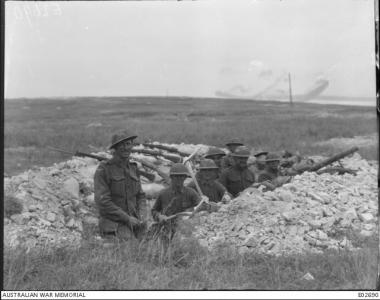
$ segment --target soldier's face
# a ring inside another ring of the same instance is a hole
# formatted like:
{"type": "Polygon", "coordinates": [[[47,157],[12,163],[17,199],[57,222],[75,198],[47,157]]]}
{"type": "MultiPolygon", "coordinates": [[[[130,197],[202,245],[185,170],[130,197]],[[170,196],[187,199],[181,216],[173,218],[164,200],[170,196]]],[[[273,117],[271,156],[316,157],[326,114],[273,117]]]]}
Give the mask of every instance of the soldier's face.
{"type": "Polygon", "coordinates": [[[187,177],[188,176],[182,175],[172,175],[171,177],[170,175],[171,181],[171,183],[174,188],[178,188],[178,189],[183,187],[183,184],[187,177]]]}
{"type": "Polygon", "coordinates": [[[119,157],[124,159],[129,158],[130,155],[133,147],[134,145],[134,141],[132,140],[127,140],[117,144],[115,147],[115,155],[119,157]]]}
{"type": "Polygon", "coordinates": [[[231,153],[235,152],[236,148],[240,146],[238,145],[233,145],[235,144],[231,145],[228,145],[227,148],[229,149],[231,153]]]}
{"type": "Polygon", "coordinates": [[[216,155],[214,156],[208,157],[208,158],[213,160],[218,167],[221,167],[221,163],[223,156],[221,155],[216,155]]]}
{"type": "Polygon", "coordinates": [[[216,179],[216,170],[214,169],[202,169],[201,172],[201,176],[206,180],[211,180],[216,179]]]}
{"type": "Polygon", "coordinates": [[[242,169],[247,167],[247,165],[248,157],[234,157],[235,164],[237,167],[242,169]]]}
{"type": "Polygon", "coordinates": [[[266,155],[259,155],[261,156],[257,156],[256,159],[256,164],[259,169],[263,169],[265,168],[265,164],[264,160],[266,159],[266,155]]]}
{"type": "Polygon", "coordinates": [[[279,161],[271,161],[273,162],[269,162],[267,163],[269,168],[272,170],[277,170],[279,166],[279,161]]]}

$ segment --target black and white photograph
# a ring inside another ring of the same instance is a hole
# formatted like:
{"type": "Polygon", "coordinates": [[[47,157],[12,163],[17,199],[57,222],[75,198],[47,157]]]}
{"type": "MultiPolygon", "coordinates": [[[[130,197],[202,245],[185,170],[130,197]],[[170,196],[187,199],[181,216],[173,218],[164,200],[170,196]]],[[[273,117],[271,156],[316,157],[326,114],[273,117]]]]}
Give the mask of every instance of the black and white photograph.
{"type": "Polygon", "coordinates": [[[378,64],[378,6],[375,0],[166,0],[146,1],[4,1],[4,7],[3,208],[3,299],[126,299],[138,296],[148,298],[235,297],[316,297],[342,299],[346,297],[379,299],[378,125],[376,103],[376,68],[378,64]],[[316,294],[328,290],[331,294],[316,294]]]}

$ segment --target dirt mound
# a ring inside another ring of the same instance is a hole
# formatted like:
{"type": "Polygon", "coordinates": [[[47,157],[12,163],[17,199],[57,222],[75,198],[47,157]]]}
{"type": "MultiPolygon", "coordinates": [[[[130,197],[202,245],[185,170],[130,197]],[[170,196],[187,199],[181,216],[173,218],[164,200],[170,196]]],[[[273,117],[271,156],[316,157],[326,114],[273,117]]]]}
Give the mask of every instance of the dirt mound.
{"type": "MultiPolygon", "coordinates": [[[[222,205],[219,211],[211,214],[202,211],[192,222],[196,225],[194,235],[198,238],[201,244],[211,249],[220,244],[232,245],[242,251],[263,251],[274,254],[298,252],[309,250],[319,251],[330,248],[350,247],[350,242],[345,238],[336,239],[335,235],[340,230],[354,229],[364,236],[370,236],[377,232],[377,164],[365,161],[356,153],[352,157],[341,160],[344,166],[358,171],[356,176],[346,174],[342,176],[325,174],[306,173],[294,177],[293,181],[272,192],[263,192],[259,189],[249,188],[228,204],[222,205]]],[[[23,246],[27,248],[36,247],[75,247],[79,245],[87,228],[97,229],[97,212],[94,201],[93,176],[99,162],[90,158],[72,158],[74,159],[45,168],[29,170],[19,175],[4,179],[4,191],[6,196],[14,197],[22,203],[22,211],[5,217],[4,222],[4,247],[23,246]]],[[[156,181],[150,183],[142,176],[142,188],[149,199],[154,199],[164,186],[162,178],[154,172],[156,181]]],[[[147,159],[162,171],[168,173],[171,161],[135,153],[133,157],[147,159]]],[[[210,147],[203,145],[172,145],[188,155],[200,146],[200,154],[204,154],[210,147]]],[[[151,219],[150,211],[153,201],[147,201],[143,206],[143,215],[149,223],[151,219]]],[[[96,154],[110,157],[107,152],[96,154]]]]}
{"type": "MultiPolygon", "coordinates": [[[[70,160],[48,167],[29,170],[19,175],[4,179],[4,192],[8,199],[14,197],[22,203],[22,211],[4,218],[4,246],[9,247],[15,247],[21,245],[27,248],[39,246],[44,247],[58,247],[67,246],[74,247],[80,244],[85,227],[97,227],[98,217],[94,199],[93,176],[99,163],[96,159],[76,157],[70,160]]],[[[156,197],[160,190],[164,188],[163,181],[159,175],[154,172],[156,178],[154,183],[149,182],[146,178],[142,176],[142,187],[148,198],[152,199],[156,197]]],[[[135,152],[132,157],[144,159],[154,164],[162,171],[168,174],[171,162],[167,160],[144,155],[135,152]]],[[[209,147],[202,145],[182,145],[167,145],[174,146],[183,152],[191,154],[199,146],[201,155],[207,151],[209,147]]],[[[153,201],[144,204],[143,214],[148,222],[152,222],[150,211],[153,201]]],[[[98,156],[110,157],[110,153],[100,152],[98,156]]]]}
{"type": "Polygon", "coordinates": [[[319,175],[307,172],[297,176],[289,183],[273,191],[263,192],[259,189],[249,188],[228,204],[222,206],[218,212],[200,215],[196,221],[195,236],[199,238],[201,244],[211,249],[215,248],[219,245],[233,245],[238,248],[240,252],[254,251],[268,253],[276,255],[308,251],[320,252],[324,249],[331,249],[352,248],[351,242],[344,236],[337,234],[350,229],[356,231],[363,236],[371,236],[377,232],[377,169],[369,164],[357,154],[352,157],[341,160],[344,167],[358,170],[357,176],[346,174],[341,176],[326,174],[319,175]]]}

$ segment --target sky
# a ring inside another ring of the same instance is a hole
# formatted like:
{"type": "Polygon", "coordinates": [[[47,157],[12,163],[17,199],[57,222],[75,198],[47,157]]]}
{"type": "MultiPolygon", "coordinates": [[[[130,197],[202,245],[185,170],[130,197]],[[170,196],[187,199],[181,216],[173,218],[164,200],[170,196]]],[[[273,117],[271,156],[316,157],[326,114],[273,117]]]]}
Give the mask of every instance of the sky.
{"type": "Polygon", "coordinates": [[[327,95],[358,97],[375,97],[375,56],[374,1],[370,0],[237,0],[210,0],[186,1],[71,1],[53,2],[6,1],[5,17],[5,98],[32,97],[109,96],[185,96],[214,97],[217,90],[225,91],[238,86],[251,93],[257,93],[284,74],[291,73],[293,93],[304,93],[317,79],[329,80],[329,86],[323,93],[327,95]]]}

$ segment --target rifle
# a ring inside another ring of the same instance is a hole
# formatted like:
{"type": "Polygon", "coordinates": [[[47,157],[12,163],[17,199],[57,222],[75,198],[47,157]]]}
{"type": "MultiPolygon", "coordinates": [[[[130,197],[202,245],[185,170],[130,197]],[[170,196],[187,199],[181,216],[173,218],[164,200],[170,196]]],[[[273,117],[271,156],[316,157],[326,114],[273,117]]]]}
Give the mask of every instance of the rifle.
{"type": "Polygon", "coordinates": [[[161,156],[175,163],[177,163],[181,161],[182,159],[181,157],[176,155],[170,154],[166,154],[161,151],[146,149],[132,149],[131,153],[140,153],[149,155],[157,157],[157,156],[161,156]]]}
{"type": "Polygon", "coordinates": [[[183,157],[187,157],[189,155],[186,153],[181,151],[174,147],[167,146],[160,144],[146,143],[141,144],[146,147],[154,149],[155,148],[168,151],[169,152],[176,153],[183,157]]]}
{"type": "MultiPolygon", "coordinates": [[[[46,147],[49,149],[63,153],[79,157],[89,157],[95,159],[99,161],[103,161],[108,160],[108,158],[101,156],[96,155],[78,151],[74,152],[75,153],[56,148],[52,147],[46,147]]],[[[163,173],[158,171],[156,167],[142,160],[133,158],[135,160],[140,162],[143,166],[155,170],[166,182],[165,178],[159,173],[163,173]]],[[[139,170],[142,176],[146,177],[149,181],[153,182],[155,178],[154,174],[147,172],[143,170],[139,170]]]]}
{"type": "Polygon", "coordinates": [[[287,174],[292,176],[295,175],[300,174],[306,171],[310,172],[314,172],[319,170],[324,167],[333,163],[359,150],[359,148],[358,147],[354,147],[339,153],[319,162],[311,166],[306,166],[301,168],[290,170],[287,174]]]}

